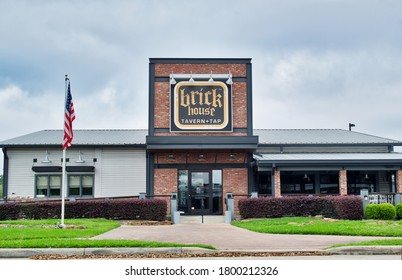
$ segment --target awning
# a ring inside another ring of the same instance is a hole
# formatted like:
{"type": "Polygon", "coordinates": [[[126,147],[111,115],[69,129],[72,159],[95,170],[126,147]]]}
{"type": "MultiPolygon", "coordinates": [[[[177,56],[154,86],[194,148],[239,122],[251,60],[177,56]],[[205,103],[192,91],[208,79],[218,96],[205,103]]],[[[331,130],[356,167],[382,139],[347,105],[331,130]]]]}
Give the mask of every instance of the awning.
{"type": "Polygon", "coordinates": [[[254,154],[254,159],[260,171],[266,168],[278,167],[284,170],[289,168],[293,170],[302,169],[329,170],[369,168],[372,169],[384,169],[388,170],[393,169],[402,169],[402,153],[390,152],[392,153],[300,153],[296,154],[274,153],[254,154]]]}

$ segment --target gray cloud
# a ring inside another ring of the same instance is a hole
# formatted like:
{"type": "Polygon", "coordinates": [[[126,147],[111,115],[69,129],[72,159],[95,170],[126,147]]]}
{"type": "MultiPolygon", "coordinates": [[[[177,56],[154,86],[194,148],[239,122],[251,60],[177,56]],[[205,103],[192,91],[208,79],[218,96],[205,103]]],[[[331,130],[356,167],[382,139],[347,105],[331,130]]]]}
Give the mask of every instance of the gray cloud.
{"type": "Polygon", "coordinates": [[[6,0],[1,2],[0,17],[0,141],[41,129],[62,128],[64,93],[64,74],[69,73],[77,116],[74,128],[147,128],[148,58],[153,57],[251,57],[253,64],[254,123],[256,128],[347,128],[348,122],[356,122],[356,130],[376,135],[402,140],[402,130],[399,122],[402,118],[400,73],[402,69],[402,1],[295,0],[269,1],[212,0],[196,1],[175,0],[167,1],[146,0],[128,1],[14,1],[6,0]]]}

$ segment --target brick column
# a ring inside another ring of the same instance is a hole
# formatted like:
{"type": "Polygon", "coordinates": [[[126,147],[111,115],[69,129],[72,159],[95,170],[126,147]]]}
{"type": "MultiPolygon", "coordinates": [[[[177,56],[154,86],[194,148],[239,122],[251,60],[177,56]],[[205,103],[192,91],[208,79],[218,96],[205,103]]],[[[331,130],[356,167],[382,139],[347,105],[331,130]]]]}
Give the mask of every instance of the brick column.
{"type": "MultiPolygon", "coordinates": [[[[222,199],[224,200],[227,192],[231,192],[235,195],[248,195],[248,168],[228,168],[223,170],[223,194],[222,199]]],[[[238,201],[245,197],[239,196],[234,196],[234,207],[235,217],[239,217],[238,201]]],[[[223,202],[223,208],[227,207],[223,202]]],[[[223,214],[225,213],[223,210],[223,214]]]]}
{"type": "Polygon", "coordinates": [[[275,170],[274,173],[274,197],[281,197],[281,187],[280,172],[279,170],[275,170]]]}
{"type": "Polygon", "coordinates": [[[340,170],[339,173],[339,194],[342,195],[347,195],[347,171],[345,170],[340,170]]]}
{"type": "MultiPolygon", "coordinates": [[[[178,190],[177,181],[178,183],[177,176],[177,169],[161,169],[157,168],[154,172],[154,191],[155,195],[169,195],[173,192],[177,192],[178,190]]],[[[167,204],[167,214],[169,215],[171,210],[170,209],[170,197],[155,197],[158,199],[162,199],[166,200],[167,204]]]]}
{"type": "Polygon", "coordinates": [[[402,193],[402,170],[397,170],[396,172],[395,185],[395,189],[396,193],[402,193]]]}

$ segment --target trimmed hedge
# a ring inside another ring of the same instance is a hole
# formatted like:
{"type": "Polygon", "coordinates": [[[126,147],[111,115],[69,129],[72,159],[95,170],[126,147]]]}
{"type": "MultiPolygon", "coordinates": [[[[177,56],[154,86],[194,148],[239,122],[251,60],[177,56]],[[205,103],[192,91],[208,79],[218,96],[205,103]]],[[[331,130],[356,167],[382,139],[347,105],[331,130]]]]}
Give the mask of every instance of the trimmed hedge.
{"type": "MultiPolygon", "coordinates": [[[[65,202],[65,218],[101,218],[121,220],[125,219],[130,220],[147,220],[162,221],[166,219],[167,203],[165,200],[153,199],[112,199],[108,200],[81,200],[73,202],[69,201],[65,202]]],[[[36,202],[34,203],[10,203],[0,204],[0,220],[31,219],[39,219],[60,218],[61,214],[61,202],[36,202]]]]}
{"type": "Polygon", "coordinates": [[[398,219],[402,219],[402,203],[398,204],[397,204],[395,208],[396,208],[396,215],[398,219]]]}
{"type": "Polygon", "coordinates": [[[242,218],[270,218],[290,216],[311,216],[322,215],[326,217],[339,219],[358,220],[363,218],[363,210],[362,201],[359,196],[327,196],[323,197],[313,196],[287,196],[289,197],[274,198],[270,197],[266,198],[250,198],[239,200],[239,210],[242,218]]]}
{"type": "Polygon", "coordinates": [[[385,203],[381,204],[370,204],[366,206],[365,210],[365,214],[366,218],[370,219],[391,220],[395,218],[396,216],[396,210],[394,206],[392,204],[388,203],[385,203]]]}

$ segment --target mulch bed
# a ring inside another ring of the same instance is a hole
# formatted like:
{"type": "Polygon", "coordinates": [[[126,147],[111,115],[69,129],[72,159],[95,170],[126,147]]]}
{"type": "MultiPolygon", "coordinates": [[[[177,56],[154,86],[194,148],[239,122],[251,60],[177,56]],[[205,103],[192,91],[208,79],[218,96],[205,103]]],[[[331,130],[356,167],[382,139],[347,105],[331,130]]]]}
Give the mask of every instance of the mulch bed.
{"type": "Polygon", "coordinates": [[[263,257],[298,256],[327,256],[331,253],[319,252],[215,252],[211,252],[212,253],[192,254],[129,254],[87,255],[40,255],[31,257],[31,259],[39,260],[76,259],[114,259],[118,258],[129,259],[133,258],[138,259],[146,259],[169,258],[203,258],[220,257],[225,258],[248,257],[263,257]]]}
{"type": "Polygon", "coordinates": [[[158,221],[140,220],[130,220],[128,221],[118,221],[123,225],[140,226],[151,226],[166,225],[170,225],[174,224],[170,221],[158,221]]]}

